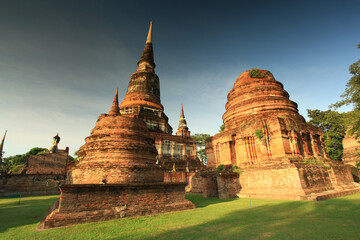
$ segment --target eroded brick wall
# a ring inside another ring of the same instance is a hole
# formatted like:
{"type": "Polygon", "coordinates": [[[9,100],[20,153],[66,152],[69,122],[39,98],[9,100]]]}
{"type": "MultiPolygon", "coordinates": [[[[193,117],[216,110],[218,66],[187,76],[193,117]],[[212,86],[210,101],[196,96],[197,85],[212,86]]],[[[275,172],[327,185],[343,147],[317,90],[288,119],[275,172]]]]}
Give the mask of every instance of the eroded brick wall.
{"type": "Polygon", "coordinates": [[[203,190],[202,184],[203,184],[202,178],[199,172],[195,173],[188,173],[188,186],[187,191],[188,193],[197,194],[202,194],[203,190]]]}
{"type": "Polygon", "coordinates": [[[103,221],[108,219],[162,213],[172,211],[176,211],[194,208],[194,204],[185,199],[184,190],[186,183],[172,183],[170,184],[162,183],[156,184],[89,184],[85,185],[81,184],[76,185],[72,184],[61,186],[61,197],[58,210],[55,211],[47,216],[44,223],[44,228],[49,228],[70,225],[85,222],[103,221]]]}
{"type": "Polygon", "coordinates": [[[68,148],[65,150],[58,150],[58,152],[54,153],[46,153],[39,155],[29,155],[26,161],[25,172],[27,174],[64,174],[66,170],[67,159],[68,155],[68,148]]]}
{"type": "Polygon", "coordinates": [[[165,172],[164,175],[164,182],[168,182],[169,183],[173,182],[174,183],[178,183],[183,182],[181,183],[187,182],[187,173],[185,172],[165,172]]]}
{"type": "Polygon", "coordinates": [[[9,196],[9,195],[20,194],[21,196],[36,195],[45,195],[58,194],[60,193],[59,189],[59,185],[65,181],[65,175],[43,174],[27,174],[25,175],[0,175],[0,197],[9,196]]]}
{"type": "Polygon", "coordinates": [[[217,175],[218,195],[219,199],[235,198],[237,197],[237,193],[239,193],[240,189],[239,174],[235,173],[231,173],[227,174],[217,175]]]}
{"type": "Polygon", "coordinates": [[[207,173],[203,175],[202,176],[202,195],[205,197],[218,197],[218,190],[216,173],[207,173]]]}

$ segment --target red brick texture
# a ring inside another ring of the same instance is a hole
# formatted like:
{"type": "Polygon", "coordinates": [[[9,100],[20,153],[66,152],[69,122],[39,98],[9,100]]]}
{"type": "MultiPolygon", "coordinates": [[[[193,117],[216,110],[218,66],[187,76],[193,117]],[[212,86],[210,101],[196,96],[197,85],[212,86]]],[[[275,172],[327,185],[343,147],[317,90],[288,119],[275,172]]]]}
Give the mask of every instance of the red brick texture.
{"type": "Polygon", "coordinates": [[[79,184],[63,185],[60,187],[61,193],[61,198],[59,203],[55,203],[53,210],[45,219],[38,229],[45,229],[72,225],[87,222],[104,221],[110,219],[161,213],[195,208],[194,204],[185,199],[184,190],[186,183],[156,183],[152,184],[144,183],[134,183],[130,184],[116,184],[104,185],[98,184],[79,184]]]}
{"type": "Polygon", "coordinates": [[[168,178],[178,182],[180,177],[184,179],[183,183],[164,183],[164,171],[156,162],[157,153],[154,142],[144,121],[137,118],[120,116],[117,112],[110,115],[101,114],[90,136],[85,139],[86,143],[78,150],[79,162],[72,167],[68,174],[68,184],[60,186],[61,194],[60,201],[51,208],[49,214],[40,225],[38,229],[43,229],[66,226],[86,222],[102,221],[110,219],[190,209],[196,207],[185,198],[186,174],[175,174],[168,178]]]}
{"type": "Polygon", "coordinates": [[[22,175],[0,175],[0,197],[3,197],[11,195],[18,194],[22,196],[37,195],[47,195],[58,194],[60,193],[59,188],[59,184],[65,183],[65,175],[45,174],[26,174],[22,175]]]}
{"type": "Polygon", "coordinates": [[[92,131],[90,136],[85,139],[86,144],[82,146],[78,152],[79,157],[79,161],[68,174],[68,182],[75,184],[100,184],[104,183],[111,184],[116,184],[134,182],[163,182],[164,177],[163,172],[156,163],[156,158],[157,152],[155,147],[153,138],[150,137],[149,132],[144,122],[140,119],[129,117],[119,116],[113,116],[102,114],[99,117],[95,127],[92,131]]]}
{"type": "Polygon", "coordinates": [[[66,170],[67,159],[68,153],[68,149],[65,150],[59,150],[58,149],[56,153],[46,153],[39,155],[29,155],[26,160],[26,164],[23,173],[28,174],[65,174],[66,170]]]}
{"type": "Polygon", "coordinates": [[[206,140],[206,147],[208,166],[215,168],[220,164],[229,165],[235,165],[243,169],[240,179],[241,189],[237,195],[242,196],[250,195],[263,198],[298,199],[307,198],[308,194],[331,190],[341,191],[347,189],[359,188],[360,185],[354,184],[351,175],[343,163],[329,160],[324,148],[323,136],[320,129],[306,123],[303,117],[298,113],[297,104],[289,99],[289,94],[283,89],[283,85],[275,79],[269,71],[259,70],[263,77],[252,77],[249,71],[242,73],[235,82],[233,89],[229,92],[226,107],[226,111],[223,116],[225,127],[224,131],[206,140]]]}

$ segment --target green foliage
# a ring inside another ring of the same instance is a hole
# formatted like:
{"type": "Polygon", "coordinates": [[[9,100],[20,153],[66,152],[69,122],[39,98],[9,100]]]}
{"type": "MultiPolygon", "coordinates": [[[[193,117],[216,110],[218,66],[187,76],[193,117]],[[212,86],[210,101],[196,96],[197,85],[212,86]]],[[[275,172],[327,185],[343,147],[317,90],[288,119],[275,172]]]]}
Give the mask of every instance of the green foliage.
{"type": "Polygon", "coordinates": [[[216,170],[218,172],[220,172],[224,170],[224,164],[219,164],[216,170]]]}
{"type": "Polygon", "coordinates": [[[219,132],[223,132],[225,129],[225,125],[223,123],[220,127],[220,128],[219,132]]]}
{"type": "Polygon", "coordinates": [[[325,149],[331,159],[341,161],[343,152],[343,146],[342,141],[345,135],[345,131],[346,129],[344,121],[344,115],[332,110],[323,111],[317,110],[311,110],[307,109],[308,115],[310,119],[309,123],[320,128],[323,133],[325,138],[324,143],[325,149]]]}
{"type": "Polygon", "coordinates": [[[263,78],[267,76],[265,75],[267,75],[265,71],[262,71],[256,68],[254,68],[250,70],[249,73],[252,79],[253,78],[263,78]]]}
{"type": "MultiPolygon", "coordinates": [[[[360,114],[360,62],[360,58],[358,61],[354,63],[349,67],[349,71],[351,75],[353,75],[348,82],[347,81],[345,92],[340,96],[344,99],[340,101],[330,106],[330,107],[334,107],[335,109],[345,105],[352,105],[353,107],[353,111],[355,115],[359,116],[360,114]]],[[[360,135],[360,118],[358,117],[357,118],[353,118],[349,123],[349,132],[351,135],[355,134],[355,136],[359,137],[360,135]]],[[[358,48],[360,48],[360,44],[358,44],[358,48]]]]}
{"type": "Polygon", "coordinates": [[[331,166],[330,165],[326,165],[320,160],[318,160],[314,158],[306,158],[302,161],[305,163],[309,164],[313,164],[320,165],[326,168],[327,169],[331,169],[331,166]]]}
{"type": "Polygon", "coordinates": [[[241,174],[243,172],[240,167],[236,166],[237,165],[232,165],[232,171],[236,173],[241,174]]]}
{"type": "Polygon", "coordinates": [[[71,155],[68,155],[67,158],[68,163],[75,161],[75,157],[74,159],[71,155]]]}
{"type": "Polygon", "coordinates": [[[356,162],[356,167],[360,172],[360,162],[356,162]]]}
{"type": "Polygon", "coordinates": [[[196,149],[197,157],[202,161],[204,165],[207,165],[207,159],[205,147],[205,143],[206,139],[210,137],[210,135],[208,134],[200,134],[198,133],[191,136],[191,137],[196,140],[196,149]]]}
{"type": "Polygon", "coordinates": [[[3,158],[3,162],[1,168],[1,172],[10,173],[18,173],[23,167],[26,161],[26,158],[30,155],[37,155],[44,154],[42,153],[49,151],[45,148],[35,147],[31,149],[26,153],[21,155],[18,155],[12,156],[5,158],[3,158]]]}
{"type": "Polygon", "coordinates": [[[260,129],[256,129],[254,133],[255,135],[258,139],[262,139],[264,136],[263,131],[260,129]]]}
{"type": "Polygon", "coordinates": [[[35,147],[31,149],[25,154],[26,156],[31,155],[39,155],[43,153],[48,151],[48,149],[39,147],[35,147]]]}
{"type": "Polygon", "coordinates": [[[20,174],[23,169],[25,165],[23,164],[18,164],[20,165],[15,165],[11,167],[9,172],[12,174],[20,174]]]}

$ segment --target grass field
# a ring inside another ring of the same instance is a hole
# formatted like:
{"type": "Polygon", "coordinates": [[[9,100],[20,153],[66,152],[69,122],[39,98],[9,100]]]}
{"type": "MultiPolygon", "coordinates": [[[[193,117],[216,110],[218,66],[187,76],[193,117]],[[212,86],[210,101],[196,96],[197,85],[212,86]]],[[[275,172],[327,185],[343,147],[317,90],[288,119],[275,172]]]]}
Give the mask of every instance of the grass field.
{"type": "Polygon", "coordinates": [[[27,197],[21,199],[21,205],[18,204],[19,199],[0,199],[0,239],[169,239],[299,239],[360,239],[360,194],[318,202],[302,201],[270,200],[260,200],[252,199],[249,210],[249,199],[236,199],[222,200],[214,198],[205,198],[195,195],[187,195],[188,199],[197,205],[197,209],[159,215],[115,220],[104,222],[84,224],[65,228],[48,230],[39,232],[35,230],[47,209],[60,196],[49,196],[27,197]]]}

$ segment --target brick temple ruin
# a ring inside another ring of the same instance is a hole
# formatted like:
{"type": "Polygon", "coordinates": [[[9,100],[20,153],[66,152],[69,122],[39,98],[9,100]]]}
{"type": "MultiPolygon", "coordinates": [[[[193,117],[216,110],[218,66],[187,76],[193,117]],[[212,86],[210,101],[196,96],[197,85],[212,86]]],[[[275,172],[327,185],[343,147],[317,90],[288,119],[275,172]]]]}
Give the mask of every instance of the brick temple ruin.
{"type": "Polygon", "coordinates": [[[221,164],[239,166],[243,171],[237,179],[238,183],[237,196],[251,196],[256,198],[295,199],[322,199],[354,193],[360,190],[359,185],[353,182],[353,178],[342,162],[330,160],[326,154],[323,141],[323,135],[320,129],[305,122],[304,118],[298,113],[297,104],[289,99],[289,94],[283,89],[283,85],[274,79],[273,75],[268,70],[255,70],[243,72],[237,79],[232,90],[228,94],[226,106],[226,111],[223,116],[225,130],[206,140],[206,148],[208,160],[208,166],[215,168],[221,164]]]}
{"type": "Polygon", "coordinates": [[[181,106],[181,112],[177,134],[172,136],[172,128],[168,122],[168,118],[164,112],[164,108],[161,103],[160,94],[160,85],[159,78],[155,72],[155,64],[153,55],[152,34],[152,23],[151,23],[145,46],[140,59],[137,64],[139,68],[131,75],[126,95],[120,105],[120,113],[125,116],[133,117],[137,117],[145,121],[151,135],[155,140],[155,145],[158,152],[157,158],[160,165],[169,171],[194,172],[200,168],[201,164],[196,155],[196,141],[190,135],[184,115],[183,106],[181,106]]]}
{"type": "Polygon", "coordinates": [[[85,144],[78,150],[79,160],[68,172],[67,183],[60,186],[61,195],[60,200],[51,207],[48,214],[37,229],[45,229],[65,226],[87,222],[102,221],[111,219],[176,211],[195,208],[194,204],[185,199],[186,172],[195,171],[202,166],[196,157],[195,142],[190,136],[182,108],[177,135],[172,135],[172,129],[164,112],[160,100],[159,78],[154,71],[155,66],[151,40],[152,26],[150,25],[147,41],[136,72],[131,76],[128,89],[124,100],[119,106],[117,89],[109,114],[100,114],[90,136],[85,139],[85,144]],[[167,171],[181,171],[183,181],[164,181],[167,171]]]}
{"type": "Polygon", "coordinates": [[[357,167],[357,163],[359,162],[358,158],[355,157],[356,154],[359,154],[360,149],[360,145],[359,138],[356,138],[356,136],[352,136],[347,133],[344,138],[343,141],[343,153],[342,160],[345,165],[349,170],[353,176],[355,182],[360,182],[360,172],[357,167]]]}
{"type": "Polygon", "coordinates": [[[58,149],[56,142],[49,150],[38,155],[31,155],[27,156],[25,164],[20,174],[0,174],[0,197],[3,197],[17,195],[25,196],[36,195],[47,195],[60,194],[59,185],[65,182],[68,163],[68,158],[69,148],[63,149],[58,149]]]}

